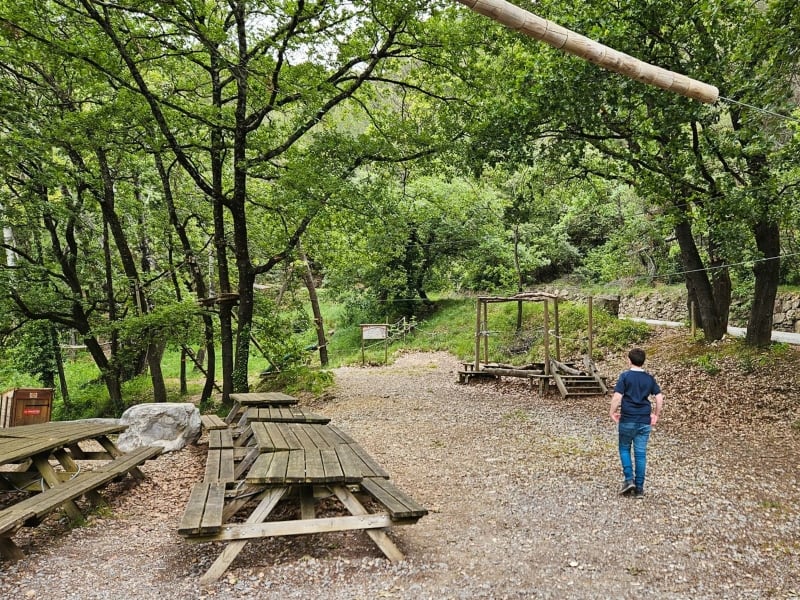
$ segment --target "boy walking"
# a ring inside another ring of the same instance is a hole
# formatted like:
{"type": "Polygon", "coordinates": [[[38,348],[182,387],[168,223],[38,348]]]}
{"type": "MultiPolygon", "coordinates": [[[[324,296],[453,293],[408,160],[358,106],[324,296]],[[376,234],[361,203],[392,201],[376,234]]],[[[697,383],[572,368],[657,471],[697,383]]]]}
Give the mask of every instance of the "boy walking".
{"type": "Polygon", "coordinates": [[[630,368],[621,374],[615,386],[610,405],[610,418],[618,424],[618,437],[619,453],[624,479],[619,494],[628,496],[632,491],[635,498],[643,498],[646,469],[646,450],[652,426],[656,425],[663,407],[664,398],[660,388],[654,377],[642,369],[646,356],[643,349],[635,348],[628,353],[630,368]],[[651,405],[650,396],[655,398],[655,407],[651,405]],[[631,456],[631,446],[633,446],[633,463],[631,456]]]}

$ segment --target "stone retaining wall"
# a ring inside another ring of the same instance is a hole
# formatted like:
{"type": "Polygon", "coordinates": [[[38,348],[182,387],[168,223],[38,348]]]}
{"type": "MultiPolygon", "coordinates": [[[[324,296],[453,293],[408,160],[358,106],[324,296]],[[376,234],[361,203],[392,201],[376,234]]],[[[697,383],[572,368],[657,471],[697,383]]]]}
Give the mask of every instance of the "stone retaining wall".
{"type": "MultiPolygon", "coordinates": [[[[662,291],[656,289],[634,294],[598,295],[593,298],[593,305],[605,308],[612,313],[617,305],[617,314],[622,317],[684,322],[688,323],[689,317],[685,289],[679,292],[672,289],[662,291]]],[[[800,333],[800,293],[779,293],[776,299],[773,317],[773,330],[800,333]]],[[[746,327],[748,311],[746,303],[741,300],[733,299],[730,311],[730,325],[737,327],[746,327]]],[[[578,289],[552,286],[544,286],[543,290],[563,296],[575,301],[586,301],[587,295],[578,289]]]]}

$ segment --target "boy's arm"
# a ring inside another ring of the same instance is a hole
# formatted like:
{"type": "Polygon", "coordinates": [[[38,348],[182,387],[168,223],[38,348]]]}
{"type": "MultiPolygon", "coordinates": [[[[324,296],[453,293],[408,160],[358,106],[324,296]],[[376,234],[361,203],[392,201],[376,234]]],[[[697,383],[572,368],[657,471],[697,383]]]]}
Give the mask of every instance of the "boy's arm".
{"type": "Polygon", "coordinates": [[[664,398],[663,393],[659,393],[654,397],[655,401],[655,406],[653,411],[651,414],[651,425],[656,425],[663,407],[664,402],[664,398]]]}
{"type": "Polygon", "coordinates": [[[620,414],[619,410],[621,405],[622,394],[618,392],[614,392],[611,399],[610,405],[609,414],[611,418],[615,423],[619,423],[620,418],[620,414]]]}

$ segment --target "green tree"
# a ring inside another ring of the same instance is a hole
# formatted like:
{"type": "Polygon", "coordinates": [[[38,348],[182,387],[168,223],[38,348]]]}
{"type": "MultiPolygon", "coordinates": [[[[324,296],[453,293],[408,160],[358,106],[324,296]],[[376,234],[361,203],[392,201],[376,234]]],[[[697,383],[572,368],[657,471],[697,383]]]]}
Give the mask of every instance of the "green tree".
{"type": "MultiPolygon", "coordinates": [[[[748,329],[748,343],[759,345],[769,341],[771,308],[777,283],[779,216],[793,195],[775,184],[784,167],[780,150],[786,124],[726,103],[713,108],[618,76],[513,34],[501,43],[497,70],[488,75],[486,110],[476,131],[476,156],[490,161],[498,159],[528,161],[550,154],[592,175],[629,184],[643,198],[661,207],[672,224],[679,247],[690,298],[697,303],[706,339],[719,339],[726,331],[732,283],[726,265],[740,257],[734,250],[752,247],[759,259],[755,264],[755,294],[748,329]]],[[[782,39],[792,11],[776,11],[777,3],[767,3],[766,9],[744,2],[652,2],[645,0],[625,4],[610,12],[606,3],[590,3],[568,8],[553,2],[536,5],[538,13],[610,46],[666,68],[722,85],[723,95],[758,106],[769,106],[783,110],[791,106],[789,69],[782,67],[773,50],[758,49],[764,30],[779,31],[782,39]]]]}

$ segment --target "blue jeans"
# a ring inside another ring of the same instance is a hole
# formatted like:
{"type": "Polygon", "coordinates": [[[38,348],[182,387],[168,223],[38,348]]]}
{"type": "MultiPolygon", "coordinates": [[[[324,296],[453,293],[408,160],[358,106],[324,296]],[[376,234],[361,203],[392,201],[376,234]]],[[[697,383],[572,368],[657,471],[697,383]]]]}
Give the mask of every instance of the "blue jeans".
{"type": "Polygon", "coordinates": [[[629,422],[619,422],[618,428],[619,454],[625,480],[633,480],[637,489],[643,489],[646,471],[646,450],[652,425],[629,422]],[[631,446],[632,444],[635,463],[635,476],[631,456],[631,446]]]}

